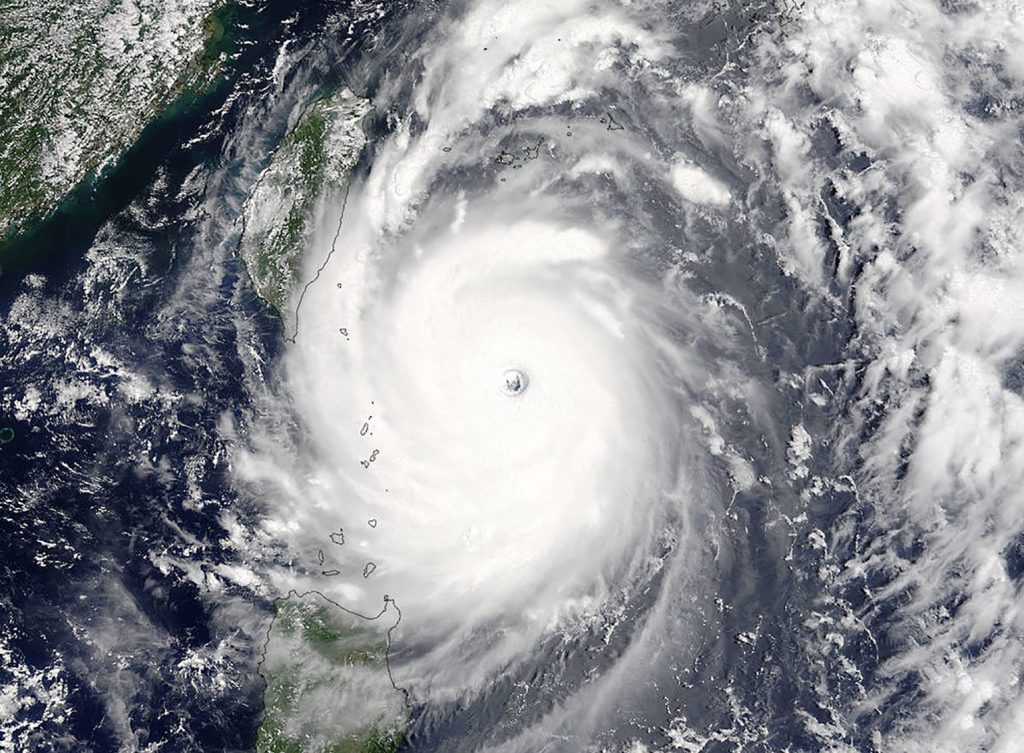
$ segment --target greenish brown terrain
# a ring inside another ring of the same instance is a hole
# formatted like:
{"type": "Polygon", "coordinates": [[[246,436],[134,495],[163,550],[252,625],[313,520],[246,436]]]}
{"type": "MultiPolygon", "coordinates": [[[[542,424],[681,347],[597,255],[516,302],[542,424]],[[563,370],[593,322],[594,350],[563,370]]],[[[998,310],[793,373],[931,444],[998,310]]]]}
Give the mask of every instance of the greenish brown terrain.
{"type": "Polygon", "coordinates": [[[51,211],[69,191],[89,175],[100,172],[117,158],[177,94],[209,77],[217,64],[211,50],[223,32],[215,13],[222,0],[83,0],[71,4],[62,0],[0,0],[0,240],[11,236],[51,211]]]}
{"type": "Polygon", "coordinates": [[[246,203],[244,211],[244,231],[239,251],[257,293],[280,313],[290,331],[294,313],[289,304],[302,278],[306,249],[312,246],[322,203],[341,204],[349,177],[366,142],[361,124],[371,105],[346,88],[342,89],[310,105],[281,143],[246,203]]]}
{"type": "Polygon", "coordinates": [[[393,623],[389,611],[373,620],[350,613],[316,593],[292,595],[275,603],[277,614],[270,629],[265,655],[260,671],[265,680],[265,716],[258,733],[257,753],[393,753],[402,741],[407,718],[404,695],[393,685],[387,666],[387,630],[393,623]]]}

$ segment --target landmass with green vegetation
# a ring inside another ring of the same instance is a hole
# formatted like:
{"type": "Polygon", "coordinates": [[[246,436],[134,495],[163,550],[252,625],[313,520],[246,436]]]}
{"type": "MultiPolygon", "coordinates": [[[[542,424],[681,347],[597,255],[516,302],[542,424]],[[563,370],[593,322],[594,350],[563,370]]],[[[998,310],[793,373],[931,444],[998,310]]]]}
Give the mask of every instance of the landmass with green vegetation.
{"type": "Polygon", "coordinates": [[[372,107],[369,102],[344,88],[311,104],[283,140],[248,199],[244,209],[244,230],[239,250],[257,294],[277,310],[289,329],[294,316],[289,304],[302,278],[304,251],[311,246],[323,202],[342,203],[352,171],[365,144],[362,120],[372,107]]]}
{"type": "Polygon", "coordinates": [[[218,63],[217,47],[225,32],[220,14],[228,5],[221,0],[82,0],[72,3],[61,0],[0,0],[0,241],[12,237],[53,210],[65,195],[89,176],[101,174],[177,96],[191,86],[202,86],[214,76],[218,63]]]}
{"type": "Polygon", "coordinates": [[[403,740],[408,714],[404,695],[393,683],[387,666],[388,630],[396,623],[394,605],[389,601],[384,612],[374,619],[350,613],[318,593],[292,594],[275,602],[276,615],[270,628],[260,672],[266,682],[264,719],[258,731],[257,753],[394,753],[403,740]]]}

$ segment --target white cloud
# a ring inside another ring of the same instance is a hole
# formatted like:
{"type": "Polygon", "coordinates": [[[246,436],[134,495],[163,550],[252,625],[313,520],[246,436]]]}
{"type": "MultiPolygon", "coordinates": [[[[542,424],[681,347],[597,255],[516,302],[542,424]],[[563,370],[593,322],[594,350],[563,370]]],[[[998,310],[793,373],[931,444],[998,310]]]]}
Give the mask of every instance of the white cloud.
{"type": "Polygon", "coordinates": [[[684,157],[678,157],[671,168],[670,176],[673,186],[683,199],[692,203],[719,206],[723,206],[729,203],[731,197],[728,188],[720,181],[696,165],[689,162],[684,157]]]}

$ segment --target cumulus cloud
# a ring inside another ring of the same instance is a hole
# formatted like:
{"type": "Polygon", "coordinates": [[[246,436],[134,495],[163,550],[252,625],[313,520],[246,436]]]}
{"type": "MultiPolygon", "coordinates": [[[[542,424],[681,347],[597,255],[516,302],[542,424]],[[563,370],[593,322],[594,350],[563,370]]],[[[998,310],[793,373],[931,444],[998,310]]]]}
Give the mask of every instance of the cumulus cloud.
{"type": "Polygon", "coordinates": [[[675,161],[671,168],[671,177],[672,185],[684,200],[697,204],[704,204],[716,206],[722,206],[728,204],[730,197],[730,192],[724,184],[699,167],[688,162],[682,158],[675,161]]]}
{"type": "MultiPolygon", "coordinates": [[[[1012,750],[1019,740],[1022,702],[1014,675],[1024,663],[1010,562],[998,554],[1012,548],[1021,530],[1020,396],[1002,378],[1005,362],[1024,347],[1024,333],[1010,300],[1020,300],[1019,222],[1007,216],[1007,207],[1019,207],[1022,158],[1013,143],[1021,125],[1015,112],[978,110],[979,96],[995,104],[1021,91],[1016,55],[1020,9],[998,1],[956,7],[924,0],[904,4],[822,2],[805,14],[784,44],[767,48],[766,88],[751,83],[748,116],[764,123],[775,154],[772,164],[788,209],[791,228],[822,214],[820,192],[833,190],[852,205],[851,217],[832,224],[832,239],[841,254],[861,265],[852,296],[858,336],[854,344],[865,361],[854,425],[834,428],[841,445],[851,449],[847,467],[858,469],[859,489],[870,509],[873,534],[863,548],[849,552],[849,581],[857,584],[867,571],[885,576],[864,616],[868,627],[896,642],[863,706],[879,716],[884,750],[1012,750]],[[840,165],[863,155],[859,167],[838,169],[808,156],[808,144],[824,123],[837,136],[840,165]],[[896,719],[889,718],[903,682],[917,686],[922,695],[896,719]],[[902,605],[887,619],[878,610],[897,600],[902,605]],[[912,540],[917,550],[906,557],[900,543],[912,540]],[[812,100],[787,94],[805,86],[812,100]]],[[[776,247],[783,265],[792,265],[820,295],[829,296],[826,240],[812,230],[776,247]]]]}

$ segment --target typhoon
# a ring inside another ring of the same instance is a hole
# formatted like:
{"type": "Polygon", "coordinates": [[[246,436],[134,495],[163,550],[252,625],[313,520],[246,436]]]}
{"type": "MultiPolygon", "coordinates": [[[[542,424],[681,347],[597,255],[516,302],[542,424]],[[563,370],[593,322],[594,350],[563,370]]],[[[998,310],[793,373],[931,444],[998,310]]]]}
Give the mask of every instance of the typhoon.
{"type": "Polygon", "coordinates": [[[196,59],[218,85],[183,97],[125,158],[2,257],[0,577],[0,750],[530,753],[1018,753],[1024,744],[1024,265],[1024,10],[1013,0],[707,0],[460,0],[452,3],[240,3],[210,26],[218,48],[196,59]],[[65,246],[82,258],[18,275],[7,269],[65,246]]]}
{"type": "MultiPolygon", "coordinates": [[[[297,547],[315,547],[326,531],[346,527],[345,545],[332,552],[345,576],[323,586],[349,607],[370,611],[387,595],[403,614],[390,662],[395,679],[422,703],[487,693],[497,674],[527,673],[543,641],[610,640],[627,611],[650,605],[663,578],[678,589],[709,554],[698,532],[715,504],[699,454],[695,396],[709,378],[707,364],[730,353],[739,322],[687,289],[674,265],[682,251],[663,238],[648,211],[622,212],[622,194],[654,176],[666,196],[679,178],[622,124],[632,118],[621,91],[645,81],[664,97],[656,66],[669,55],[670,38],[649,31],[623,10],[589,15],[582,6],[527,3],[467,7],[419,43],[412,74],[397,71],[381,88],[407,102],[340,206],[326,209],[318,278],[302,292],[297,335],[285,356],[283,386],[307,433],[289,453],[273,441],[241,463],[242,475],[262,482],[278,500],[270,520],[297,547]]],[[[714,187],[713,205],[729,190],[694,165],[688,173],[714,187]]],[[[593,649],[606,662],[627,647],[593,649]]]]}

